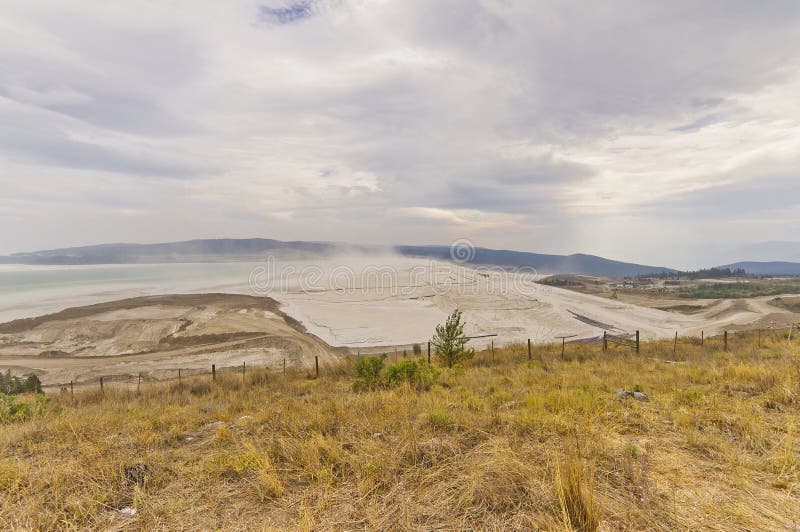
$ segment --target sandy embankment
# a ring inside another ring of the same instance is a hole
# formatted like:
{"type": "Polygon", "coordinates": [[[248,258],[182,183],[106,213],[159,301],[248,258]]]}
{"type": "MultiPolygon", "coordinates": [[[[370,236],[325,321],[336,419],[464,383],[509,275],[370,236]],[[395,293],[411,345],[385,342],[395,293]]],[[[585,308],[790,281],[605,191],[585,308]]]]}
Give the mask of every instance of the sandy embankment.
{"type": "Polygon", "coordinates": [[[17,371],[35,371],[45,383],[77,382],[95,379],[100,376],[145,374],[155,378],[173,376],[179,369],[208,371],[212,363],[220,367],[245,363],[254,366],[282,367],[284,357],[289,367],[311,367],[315,354],[325,361],[340,357],[342,353],[305,331],[301,325],[278,310],[277,303],[269,298],[226,294],[149,296],[69,309],[55,314],[0,324],[0,366],[17,371]]]}

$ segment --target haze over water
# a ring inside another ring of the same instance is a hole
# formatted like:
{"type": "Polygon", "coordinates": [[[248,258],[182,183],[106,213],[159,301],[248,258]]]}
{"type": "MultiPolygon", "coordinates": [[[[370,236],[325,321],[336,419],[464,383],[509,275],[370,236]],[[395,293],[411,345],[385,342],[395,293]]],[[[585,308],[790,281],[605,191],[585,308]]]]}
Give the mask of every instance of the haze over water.
{"type": "Polygon", "coordinates": [[[0,322],[58,311],[71,307],[143,295],[203,291],[216,291],[236,293],[249,293],[248,284],[249,273],[260,263],[238,262],[234,263],[178,263],[60,266],[16,265],[12,264],[0,265],[0,322]]]}

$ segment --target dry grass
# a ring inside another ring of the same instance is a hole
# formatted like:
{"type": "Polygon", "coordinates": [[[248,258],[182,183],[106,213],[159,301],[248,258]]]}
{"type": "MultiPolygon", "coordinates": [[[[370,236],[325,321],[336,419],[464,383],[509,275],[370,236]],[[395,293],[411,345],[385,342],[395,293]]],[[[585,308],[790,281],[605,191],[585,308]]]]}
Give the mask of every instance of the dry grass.
{"type": "Polygon", "coordinates": [[[206,376],[144,386],[141,394],[118,390],[55,397],[29,421],[0,426],[0,522],[11,529],[197,529],[400,530],[419,529],[676,530],[796,530],[800,525],[800,447],[798,440],[800,385],[800,350],[780,338],[764,339],[760,350],[754,338],[736,337],[728,354],[720,351],[714,339],[704,348],[683,341],[673,356],[671,342],[645,344],[639,356],[618,348],[602,355],[598,346],[568,346],[566,360],[560,358],[560,345],[538,348],[531,363],[522,345],[497,350],[493,365],[489,353],[481,353],[465,368],[444,370],[431,390],[423,393],[407,387],[360,393],[351,392],[352,370],[347,364],[322,370],[323,377],[314,381],[305,374],[279,375],[251,374],[244,385],[240,376],[221,374],[213,387],[206,376]],[[138,462],[149,466],[144,485],[124,481],[124,468],[138,462]],[[646,402],[616,398],[617,389],[643,389],[651,398],[646,402]],[[135,517],[118,512],[123,507],[136,508],[135,517]]]}

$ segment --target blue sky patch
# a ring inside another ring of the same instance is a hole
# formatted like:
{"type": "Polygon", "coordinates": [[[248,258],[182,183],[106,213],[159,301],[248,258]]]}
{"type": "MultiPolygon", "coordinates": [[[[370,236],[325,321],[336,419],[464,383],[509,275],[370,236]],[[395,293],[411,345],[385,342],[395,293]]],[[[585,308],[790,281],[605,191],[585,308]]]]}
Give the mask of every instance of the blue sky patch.
{"type": "Polygon", "coordinates": [[[302,1],[288,4],[283,7],[278,7],[260,6],[260,17],[266,21],[281,24],[289,24],[311,17],[313,14],[312,1],[302,1]]]}
{"type": "Polygon", "coordinates": [[[694,132],[708,126],[722,121],[723,117],[718,114],[708,114],[694,121],[678,127],[670,129],[671,131],[678,132],[694,132]]]}

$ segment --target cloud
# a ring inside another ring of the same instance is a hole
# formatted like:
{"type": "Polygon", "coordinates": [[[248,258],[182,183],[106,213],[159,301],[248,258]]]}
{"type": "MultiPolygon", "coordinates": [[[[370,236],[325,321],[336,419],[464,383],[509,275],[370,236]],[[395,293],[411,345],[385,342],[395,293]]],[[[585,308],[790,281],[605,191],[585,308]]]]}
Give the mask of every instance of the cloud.
{"type": "Polygon", "coordinates": [[[392,216],[411,220],[440,222],[457,228],[461,230],[480,230],[497,228],[516,225],[520,217],[515,215],[488,213],[477,210],[469,210],[463,209],[453,210],[424,207],[406,207],[389,210],[392,216]]]}
{"type": "MultiPolygon", "coordinates": [[[[56,1],[34,2],[9,1],[0,24],[0,165],[4,181],[25,181],[69,202],[40,196],[34,201],[54,216],[74,221],[81,233],[53,232],[51,222],[31,214],[25,234],[0,243],[0,253],[107,240],[111,224],[129,240],[174,240],[186,236],[270,236],[278,238],[351,240],[378,243],[438,243],[452,237],[480,237],[481,245],[547,252],[582,251],[618,256],[628,252],[613,239],[644,242],[663,227],[676,227],[669,250],[642,246],[637,262],[690,262],[709,235],[734,241],[757,236],[725,224],[745,212],[765,231],[783,234],[796,206],[790,201],[800,130],[800,3],[773,1],[768,9],[746,1],[674,2],[664,5],[623,0],[587,5],[583,2],[509,2],[498,0],[247,0],[201,5],[183,0],[141,6],[94,1],[76,7],[56,1]],[[77,176],[86,188],[102,187],[134,203],[117,207],[89,194],[84,201],[68,194],[77,176]]],[[[3,196],[1,211],[19,216],[31,206],[29,192],[3,196]]]]}
{"type": "Polygon", "coordinates": [[[75,120],[36,106],[22,105],[15,101],[0,99],[0,144],[5,158],[56,168],[71,169],[103,170],[109,172],[163,178],[189,178],[209,171],[210,167],[203,168],[185,157],[181,158],[179,148],[169,153],[154,147],[151,142],[135,141],[115,133],[83,127],[75,120]]]}

